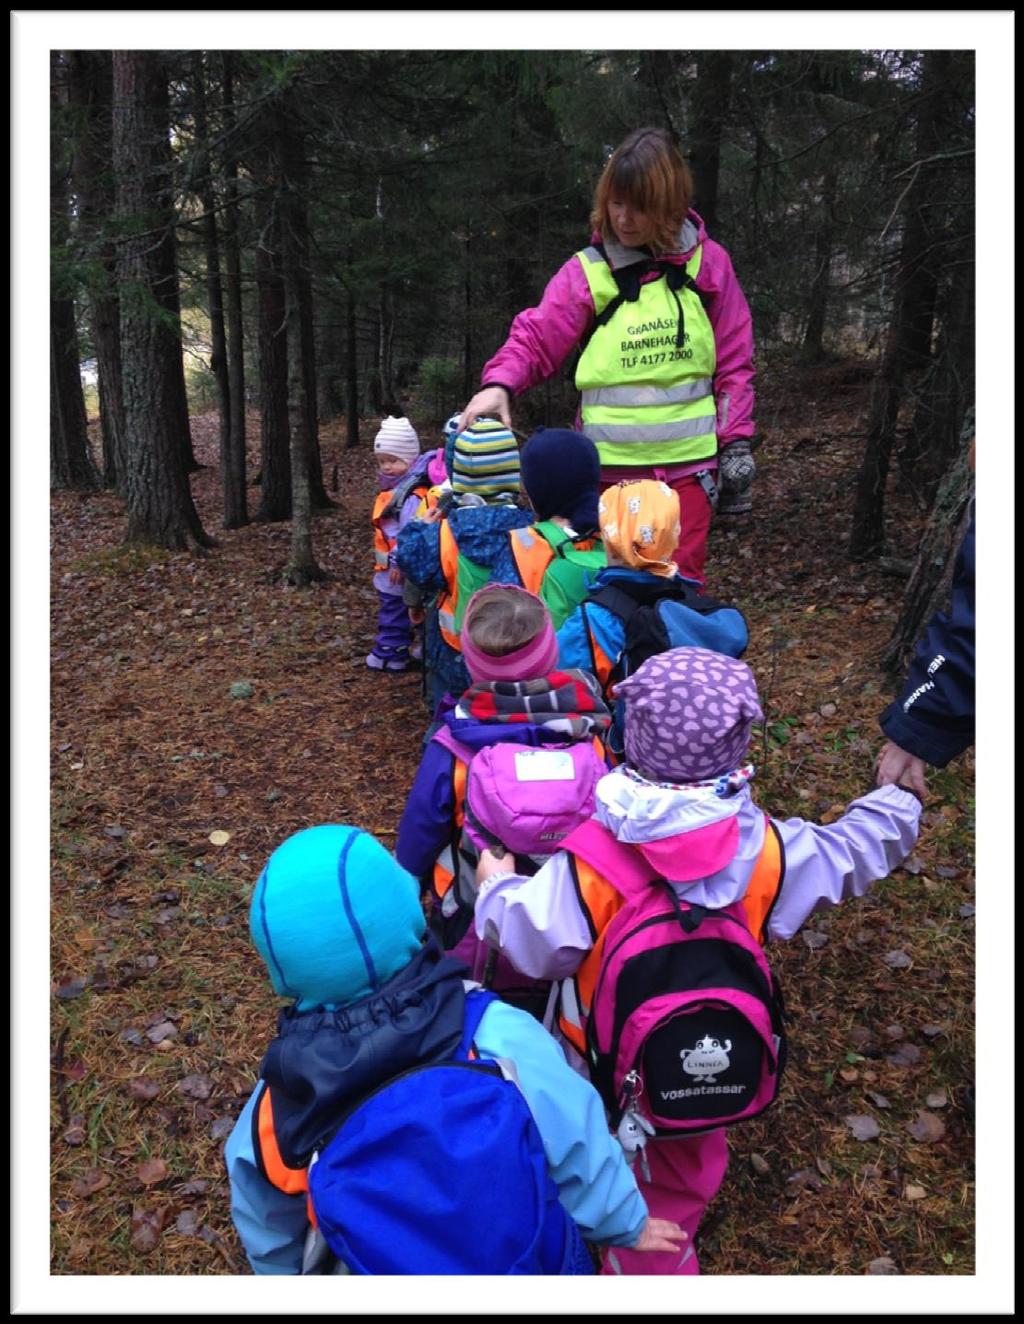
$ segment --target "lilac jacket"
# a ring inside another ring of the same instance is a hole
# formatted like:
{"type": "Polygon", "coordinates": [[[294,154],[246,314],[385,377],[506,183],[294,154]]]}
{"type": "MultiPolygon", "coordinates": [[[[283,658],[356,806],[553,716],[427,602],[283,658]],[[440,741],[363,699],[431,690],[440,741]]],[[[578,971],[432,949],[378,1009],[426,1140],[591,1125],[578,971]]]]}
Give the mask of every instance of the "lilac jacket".
{"type": "MultiPolygon", "coordinates": [[[[714,333],[717,361],[713,387],[717,405],[717,432],[720,446],[754,435],[753,338],[750,311],[725,248],[708,238],[701,217],[691,209],[680,233],[680,251],[665,259],[685,265],[700,242],[704,247],[696,284],[706,294],[705,307],[714,333]]],[[[502,385],[515,397],[550,378],[559,371],[590,326],[596,313],[580,259],[574,254],[549,281],[539,305],[523,310],[514,319],[506,342],[483,368],[481,378],[483,385],[502,385]]],[[[616,269],[648,257],[645,250],[627,248],[613,241],[604,244],[610,261],[616,269]]],[[[591,243],[602,241],[596,232],[591,243]]],[[[705,460],[700,467],[710,467],[705,460]]]]}
{"type": "MultiPolygon", "coordinates": [[[[620,768],[598,782],[596,818],[620,840],[642,849],[646,843],[678,842],[680,873],[689,880],[676,888],[686,901],[716,910],[743,898],[767,830],[763,813],[752,801],[748,785],[729,799],[631,781],[620,768]],[[728,862],[701,877],[687,864],[708,854],[708,832],[733,817],[738,821],[738,845],[728,862]],[[686,838],[699,831],[703,844],[690,849],[686,838]]],[[[769,939],[791,939],[813,912],[865,893],[873,881],[887,876],[909,853],[917,838],[921,806],[913,793],[889,784],[855,800],[841,818],[826,827],[798,819],[774,820],[784,851],[784,875],[780,892],[767,924],[769,939]]],[[[474,913],[478,937],[499,948],[523,974],[540,979],[566,978],[574,974],[595,940],[578,898],[568,854],[561,850],[532,877],[495,873],[481,885],[474,913]]]]}

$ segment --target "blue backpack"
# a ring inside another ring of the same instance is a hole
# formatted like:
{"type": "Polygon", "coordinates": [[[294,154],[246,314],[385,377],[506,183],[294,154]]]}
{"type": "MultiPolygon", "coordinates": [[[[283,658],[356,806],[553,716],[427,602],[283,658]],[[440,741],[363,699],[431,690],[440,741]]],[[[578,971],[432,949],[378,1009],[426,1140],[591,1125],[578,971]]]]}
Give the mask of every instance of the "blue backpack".
{"type": "Polygon", "coordinates": [[[337,1271],[355,1274],[581,1274],[594,1272],[577,1226],[559,1202],[536,1123],[516,1082],[513,1064],[472,1058],[472,1040],[481,1019],[495,995],[476,988],[468,992],[462,1041],[451,1060],[406,1070],[369,1094],[346,1114],[330,1141],[309,1165],[309,1193],[320,1236],[341,1265],[337,1271]]]}
{"type": "MultiPolygon", "coordinates": [[[[586,613],[587,604],[599,604],[621,620],[624,632],[624,648],[605,683],[605,692],[610,697],[614,685],[633,673],[651,656],[679,647],[690,646],[704,648],[735,658],[743,656],[749,638],[746,620],[738,609],[699,592],[695,583],[678,576],[666,579],[653,576],[644,577],[650,582],[623,581],[591,589],[582,606],[584,622],[593,651],[593,635],[586,613]]],[[[618,700],[614,702],[611,747],[616,755],[622,754],[623,704],[618,700]]],[[[597,672],[597,660],[593,658],[593,670],[597,672]]]]}

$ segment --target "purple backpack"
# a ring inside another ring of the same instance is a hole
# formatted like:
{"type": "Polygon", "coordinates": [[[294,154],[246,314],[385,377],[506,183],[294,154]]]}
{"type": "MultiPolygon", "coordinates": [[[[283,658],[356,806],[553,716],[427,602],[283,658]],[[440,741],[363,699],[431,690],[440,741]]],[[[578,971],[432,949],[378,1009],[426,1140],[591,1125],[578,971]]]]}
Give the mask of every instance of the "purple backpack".
{"type": "Polygon", "coordinates": [[[590,741],[536,747],[502,741],[479,750],[469,764],[465,805],[465,833],[476,850],[503,847],[517,857],[529,857],[537,864],[560,849],[565,838],[592,815],[597,781],[609,770],[590,741]]]}
{"type": "Polygon", "coordinates": [[[585,1029],[588,1063],[592,1080],[610,1112],[613,1130],[630,1113],[650,1122],[654,1135],[668,1136],[695,1133],[745,1120],[767,1109],[778,1093],[786,1055],[781,995],[760,945],[750,932],[742,903],[715,910],[687,903],[664,878],[654,877],[644,858],[593,821],[582,826],[564,845],[614,885],[625,901],[603,933],[603,950],[585,1029]]]}

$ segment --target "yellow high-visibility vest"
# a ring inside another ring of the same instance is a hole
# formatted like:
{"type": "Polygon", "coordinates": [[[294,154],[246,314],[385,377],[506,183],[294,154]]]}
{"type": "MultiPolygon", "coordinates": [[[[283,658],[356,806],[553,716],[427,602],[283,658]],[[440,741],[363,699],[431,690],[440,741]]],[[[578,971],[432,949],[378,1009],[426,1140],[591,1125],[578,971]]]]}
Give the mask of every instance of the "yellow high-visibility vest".
{"type": "MultiPolygon", "coordinates": [[[[637,301],[623,300],[605,324],[596,327],[580,357],[574,378],[582,397],[582,431],[595,442],[602,466],[649,466],[687,463],[716,455],[716,405],[713,392],[716,352],[713,329],[694,285],[703,254],[700,244],[684,268],[689,281],[673,292],[666,275],[641,284],[637,301]],[[683,342],[677,344],[681,318],[683,326],[683,342]]],[[[615,277],[601,250],[592,246],[578,253],[598,317],[620,293],[615,277]]]]}

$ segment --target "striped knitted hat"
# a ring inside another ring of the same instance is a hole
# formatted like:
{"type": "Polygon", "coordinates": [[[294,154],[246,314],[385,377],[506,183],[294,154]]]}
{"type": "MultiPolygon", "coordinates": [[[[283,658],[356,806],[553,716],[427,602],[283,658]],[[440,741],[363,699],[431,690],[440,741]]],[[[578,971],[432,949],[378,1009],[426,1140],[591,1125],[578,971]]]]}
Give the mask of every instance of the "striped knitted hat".
{"type": "Polygon", "coordinates": [[[487,500],[502,494],[517,494],[520,490],[520,461],[517,443],[512,432],[497,420],[481,418],[455,437],[452,465],[452,487],[454,492],[461,495],[473,494],[487,500]]]}

